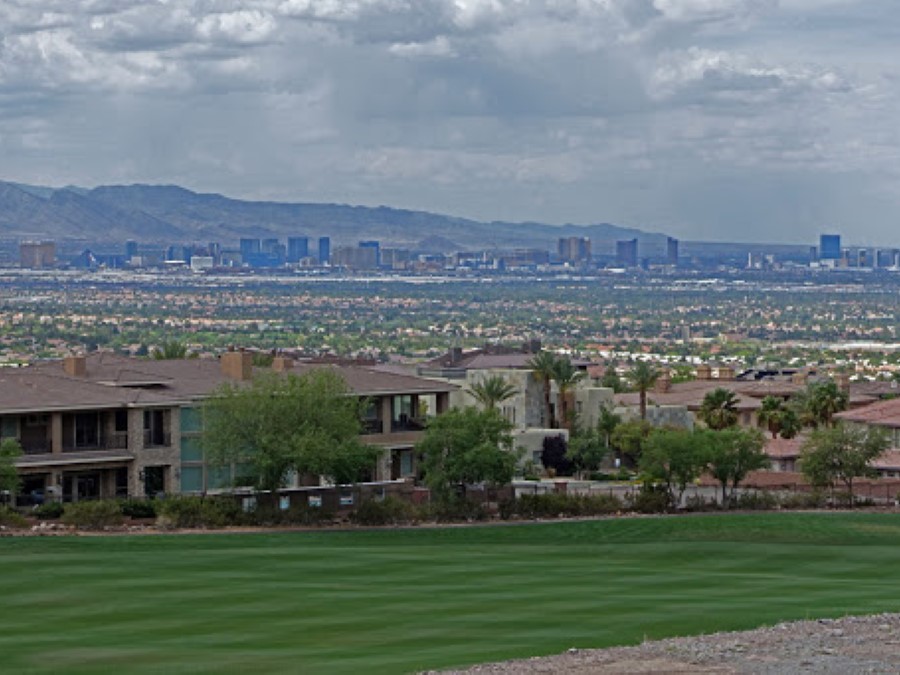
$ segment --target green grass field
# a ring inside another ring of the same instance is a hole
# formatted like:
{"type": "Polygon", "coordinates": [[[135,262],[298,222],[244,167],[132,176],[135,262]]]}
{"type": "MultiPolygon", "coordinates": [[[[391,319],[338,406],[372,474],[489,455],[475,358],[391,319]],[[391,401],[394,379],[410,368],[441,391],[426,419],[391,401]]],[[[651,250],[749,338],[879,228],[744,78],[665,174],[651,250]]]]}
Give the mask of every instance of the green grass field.
{"type": "Polygon", "coordinates": [[[560,652],[566,649],[631,644],[650,638],[749,628],[785,620],[900,610],[900,516],[885,514],[825,514],[718,515],[680,518],[644,518],[518,526],[338,532],[0,539],[0,669],[4,672],[358,672],[401,672],[560,652]]]}

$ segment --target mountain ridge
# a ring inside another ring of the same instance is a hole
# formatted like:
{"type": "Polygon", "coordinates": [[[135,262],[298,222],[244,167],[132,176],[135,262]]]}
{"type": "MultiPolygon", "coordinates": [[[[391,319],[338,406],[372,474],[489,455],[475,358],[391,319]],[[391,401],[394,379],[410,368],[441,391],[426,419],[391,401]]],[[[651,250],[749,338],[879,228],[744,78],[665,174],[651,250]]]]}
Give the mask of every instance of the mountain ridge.
{"type": "Polygon", "coordinates": [[[105,185],[89,189],[72,186],[53,188],[0,181],[0,236],[7,238],[38,237],[64,240],[119,241],[134,239],[144,242],[166,243],[204,241],[236,242],[241,237],[331,236],[334,245],[354,244],[361,239],[378,239],[385,245],[415,246],[432,238],[455,242],[463,248],[530,248],[555,249],[558,237],[581,236],[610,245],[614,240],[638,238],[641,243],[662,246],[666,235],[606,223],[553,225],[535,222],[480,221],[425,211],[379,206],[375,207],[330,203],[237,200],[218,193],[199,193],[177,185],[105,185]]]}

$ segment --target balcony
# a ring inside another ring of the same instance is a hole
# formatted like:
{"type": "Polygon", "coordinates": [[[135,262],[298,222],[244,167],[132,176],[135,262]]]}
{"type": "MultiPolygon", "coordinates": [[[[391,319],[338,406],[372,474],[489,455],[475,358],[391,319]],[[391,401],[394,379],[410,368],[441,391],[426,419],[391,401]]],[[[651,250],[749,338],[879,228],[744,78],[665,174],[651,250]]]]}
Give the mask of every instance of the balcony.
{"type": "Polygon", "coordinates": [[[161,447],[171,447],[171,434],[167,432],[162,432],[151,430],[144,430],[144,448],[161,447]]]}
{"type": "Polygon", "coordinates": [[[22,441],[21,444],[23,454],[28,455],[46,454],[51,452],[51,446],[49,441],[22,441]]]}
{"type": "MultiPolygon", "coordinates": [[[[63,448],[63,452],[76,452],[94,450],[119,450],[128,448],[128,436],[127,432],[116,432],[94,440],[86,440],[78,442],[74,444],[68,443],[64,444],[63,448]]],[[[50,452],[49,446],[45,452],[50,452]]]]}
{"type": "Polygon", "coordinates": [[[361,420],[362,433],[367,435],[383,433],[383,422],[379,419],[370,418],[361,420]]]}
{"type": "Polygon", "coordinates": [[[408,417],[405,415],[400,415],[399,419],[391,421],[391,432],[423,431],[425,427],[425,420],[422,418],[408,417]]]}

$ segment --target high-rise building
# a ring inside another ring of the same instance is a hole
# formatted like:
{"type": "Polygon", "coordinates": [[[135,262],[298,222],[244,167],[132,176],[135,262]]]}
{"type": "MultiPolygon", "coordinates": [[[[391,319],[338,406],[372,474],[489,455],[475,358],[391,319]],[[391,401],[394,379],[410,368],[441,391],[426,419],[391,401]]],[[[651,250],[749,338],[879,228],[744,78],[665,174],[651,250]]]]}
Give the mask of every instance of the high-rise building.
{"type": "Polygon", "coordinates": [[[375,260],[375,267],[381,266],[380,245],[379,241],[373,240],[368,240],[364,241],[359,241],[359,248],[364,249],[370,249],[374,250],[375,260]]]}
{"type": "Polygon", "coordinates": [[[667,237],[666,250],[666,264],[673,266],[678,266],[679,250],[679,240],[672,237],[667,237]]]}
{"type": "Polygon", "coordinates": [[[841,259],[841,236],[834,234],[822,234],[820,237],[819,256],[820,260],[830,260],[837,261],[841,259]]]}
{"type": "Polygon", "coordinates": [[[56,262],[56,244],[52,241],[22,241],[19,246],[20,265],[22,268],[39,269],[53,266],[56,262]]]}
{"type": "Polygon", "coordinates": [[[591,259],[591,242],[589,238],[579,237],[563,237],[558,239],[558,257],[564,262],[589,262],[591,259]]]}
{"type": "Polygon", "coordinates": [[[638,258],[638,240],[635,238],[630,240],[620,240],[616,242],[616,260],[617,264],[627,267],[636,267],[638,258]]]}
{"type": "Polygon", "coordinates": [[[318,241],[318,259],[320,264],[323,265],[329,264],[331,260],[331,243],[329,237],[320,237],[318,241]]]}
{"type": "Polygon", "coordinates": [[[287,241],[287,261],[290,263],[295,263],[299,262],[303,259],[309,257],[309,239],[306,237],[289,237],[287,241]]]}
{"type": "Polygon", "coordinates": [[[137,241],[132,240],[128,240],[125,244],[125,252],[126,260],[130,259],[139,255],[139,246],[137,241]]]}
{"type": "Polygon", "coordinates": [[[242,256],[251,256],[255,254],[259,254],[261,251],[261,246],[260,239],[256,238],[240,238],[240,251],[242,256]]]}

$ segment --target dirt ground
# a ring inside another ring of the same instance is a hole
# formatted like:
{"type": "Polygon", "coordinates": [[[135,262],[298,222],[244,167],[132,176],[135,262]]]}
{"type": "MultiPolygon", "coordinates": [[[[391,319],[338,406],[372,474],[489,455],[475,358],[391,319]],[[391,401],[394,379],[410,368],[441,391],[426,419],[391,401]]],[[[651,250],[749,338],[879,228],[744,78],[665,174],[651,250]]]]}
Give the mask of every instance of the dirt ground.
{"type": "Polygon", "coordinates": [[[744,632],[721,633],[690,638],[676,638],[646,643],[638,646],[595,650],[570,650],[559,655],[481,665],[465,670],[452,672],[483,675],[516,674],[551,674],[584,675],[596,673],[622,675],[659,673],[742,674],[802,674],[811,673],[832,675],[900,673],[900,614],[880,614],[872,616],[786,623],[744,632]]]}

